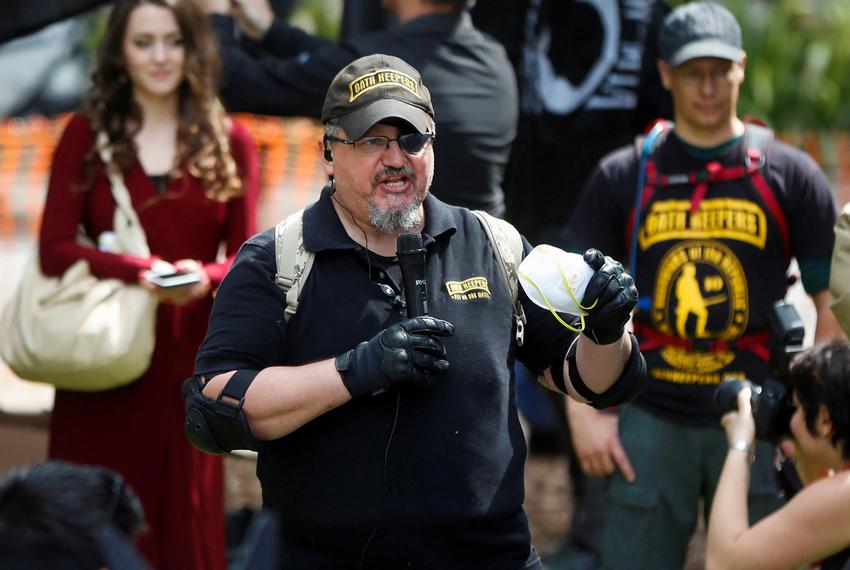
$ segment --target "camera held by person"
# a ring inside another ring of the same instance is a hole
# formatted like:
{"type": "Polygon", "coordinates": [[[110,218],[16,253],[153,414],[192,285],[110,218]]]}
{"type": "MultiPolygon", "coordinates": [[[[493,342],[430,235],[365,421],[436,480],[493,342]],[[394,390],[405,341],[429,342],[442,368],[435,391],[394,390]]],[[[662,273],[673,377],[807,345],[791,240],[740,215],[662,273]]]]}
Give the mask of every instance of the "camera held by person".
{"type": "MultiPolygon", "coordinates": [[[[814,346],[794,358],[789,368],[788,385],[793,411],[788,427],[790,441],[793,445],[799,474],[804,486],[784,507],[750,527],[746,494],[759,412],[752,408],[753,396],[748,384],[736,394],[735,408],[722,416],[729,447],[712,506],[708,529],[706,568],[738,569],[745,568],[800,568],[818,561],[820,570],[846,568],[850,554],[850,452],[850,344],[845,340],[835,340],[814,346]]],[[[756,404],[764,406],[763,391],[756,404]]]]}
{"type": "Polygon", "coordinates": [[[790,421],[793,409],[787,389],[789,366],[794,356],[802,352],[804,333],[804,325],[793,305],[781,300],[774,303],[769,314],[769,322],[771,334],[770,365],[772,376],[759,385],[749,380],[731,380],[721,383],[715,393],[715,401],[718,412],[722,415],[737,409],[737,394],[747,386],[751,391],[751,406],[756,428],[756,438],[763,440],[777,442],[784,437],[790,436],[790,421]]]}

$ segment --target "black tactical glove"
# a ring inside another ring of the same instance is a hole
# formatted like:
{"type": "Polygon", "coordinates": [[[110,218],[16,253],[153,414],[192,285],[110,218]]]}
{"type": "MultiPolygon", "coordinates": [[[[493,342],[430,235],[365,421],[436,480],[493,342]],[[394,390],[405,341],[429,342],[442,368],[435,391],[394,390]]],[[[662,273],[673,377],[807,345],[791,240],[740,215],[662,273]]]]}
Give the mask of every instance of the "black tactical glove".
{"type": "Polygon", "coordinates": [[[582,302],[583,307],[588,307],[596,303],[585,318],[586,326],[583,333],[597,344],[603,345],[615,342],[622,337],[625,326],[638,299],[638,293],[632,278],[618,261],[604,255],[596,249],[587,249],[582,259],[596,271],[588,283],[582,302]]]}
{"type": "Polygon", "coordinates": [[[357,347],[337,357],[335,366],[341,375],[344,384],[353,397],[373,393],[388,388],[391,384],[411,383],[419,386],[430,387],[435,383],[434,375],[445,372],[449,367],[444,346],[439,338],[453,335],[453,325],[449,322],[431,317],[425,316],[406,320],[386,328],[369,341],[360,343],[357,347]]]}

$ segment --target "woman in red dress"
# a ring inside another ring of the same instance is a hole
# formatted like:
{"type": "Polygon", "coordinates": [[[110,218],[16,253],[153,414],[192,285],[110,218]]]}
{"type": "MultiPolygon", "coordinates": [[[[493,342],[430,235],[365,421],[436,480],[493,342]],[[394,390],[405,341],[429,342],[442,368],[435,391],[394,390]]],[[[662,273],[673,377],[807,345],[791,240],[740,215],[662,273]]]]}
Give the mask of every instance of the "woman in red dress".
{"type": "Polygon", "coordinates": [[[105,466],[120,472],[142,501],[149,530],[138,545],[155,569],[225,569],[222,459],[196,451],[185,439],[181,385],[193,372],[194,355],[205,334],[213,294],[242,242],[254,233],[258,182],[258,164],[253,143],[244,127],[226,118],[216,97],[218,63],[215,45],[207,21],[190,0],[117,0],[108,23],[86,112],[72,117],[55,151],[40,236],[40,260],[45,275],[60,275],[79,258],[87,259],[94,276],[141,284],[159,297],[156,346],[149,370],[127,387],[96,393],[57,392],[52,417],[49,457],[105,466]],[[148,240],[151,258],[141,258],[108,251],[115,206],[104,167],[95,148],[96,133],[105,131],[148,240]],[[199,283],[165,290],[150,283],[151,271],[176,270],[198,274],[199,283]],[[75,238],[78,226],[101,247],[94,249],[78,245],[75,238]]]}

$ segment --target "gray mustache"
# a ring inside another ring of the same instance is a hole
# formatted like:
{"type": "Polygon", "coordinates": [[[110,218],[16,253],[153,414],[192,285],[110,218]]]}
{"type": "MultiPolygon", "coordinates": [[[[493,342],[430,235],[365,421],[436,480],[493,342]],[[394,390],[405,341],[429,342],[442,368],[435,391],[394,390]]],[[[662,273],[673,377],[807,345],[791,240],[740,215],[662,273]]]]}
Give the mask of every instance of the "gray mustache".
{"type": "Polygon", "coordinates": [[[400,168],[395,168],[389,167],[385,168],[383,172],[376,175],[373,179],[373,184],[377,184],[386,178],[395,177],[402,175],[410,178],[414,184],[416,181],[416,175],[414,170],[408,164],[400,168]]]}

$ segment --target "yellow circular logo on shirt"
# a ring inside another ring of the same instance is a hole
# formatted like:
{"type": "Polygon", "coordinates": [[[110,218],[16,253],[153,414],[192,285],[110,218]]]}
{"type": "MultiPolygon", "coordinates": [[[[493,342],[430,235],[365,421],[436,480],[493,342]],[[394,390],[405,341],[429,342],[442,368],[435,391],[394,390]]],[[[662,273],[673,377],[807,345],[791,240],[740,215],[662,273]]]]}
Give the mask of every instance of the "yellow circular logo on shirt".
{"type": "MultiPolygon", "coordinates": [[[[696,343],[701,339],[721,339],[732,340],[741,337],[748,324],[748,287],[742,266],[730,249],[717,241],[685,241],[671,248],[662,259],[657,272],[651,317],[652,325],[662,333],[692,340],[696,343]]],[[[673,368],[702,373],[715,371],[729,364],[735,358],[731,351],[711,352],[693,352],[673,347],[666,347],[660,351],[662,356],[673,368]]]]}

